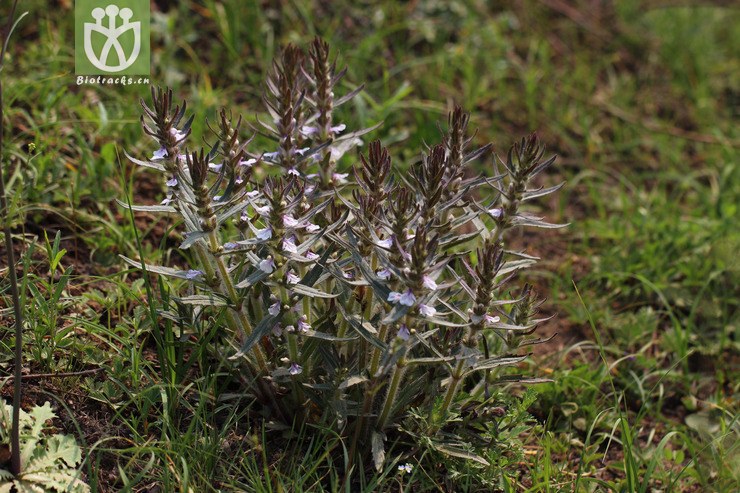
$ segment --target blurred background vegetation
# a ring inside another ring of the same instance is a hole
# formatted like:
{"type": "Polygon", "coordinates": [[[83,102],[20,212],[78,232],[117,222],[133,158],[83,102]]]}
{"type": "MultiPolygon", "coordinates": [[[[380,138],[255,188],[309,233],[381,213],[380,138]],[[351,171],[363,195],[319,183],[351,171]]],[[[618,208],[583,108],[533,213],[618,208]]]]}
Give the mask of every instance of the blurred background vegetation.
{"type": "MultiPolygon", "coordinates": [[[[224,105],[252,122],[261,112],[262,80],[280,46],[292,41],[304,45],[317,34],[327,39],[348,70],[347,89],[365,83],[365,92],[340,112],[350,129],[385,122],[372,136],[387,145],[400,168],[418,159],[424,144],[439,140],[438,125],[456,102],[471,112],[479,143],[493,142],[498,153],[532,130],[560,157],[550,184],[564,178],[569,184],[542,210],[552,222],[571,222],[569,229],[519,237],[543,259],[531,280],[548,299],[547,312],[559,314],[541,330],[559,337],[535,350],[526,371],[555,379],[553,383],[534,386],[538,396],[528,409],[537,424],[522,435],[527,452],[510,478],[512,490],[545,491],[575,484],[575,489],[622,491],[632,470],[649,491],[737,491],[740,467],[738,409],[738,253],[740,58],[740,10],[719,2],[568,0],[490,2],[482,0],[352,1],[204,1],[152,1],[152,84],[172,86],[196,114],[194,138],[204,136],[205,123],[224,105]]],[[[7,137],[5,163],[10,162],[11,220],[28,248],[38,244],[25,263],[28,282],[43,285],[31,299],[28,362],[31,371],[72,370],[103,363],[110,370],[107,384],[89,378],[78,391],[112,411],[119,424],[97,429],[87,442],[126,430],[128,466],[150,453],[151,438],[120,409],[157,386],[155,375],[133,382],[130,350],[140,335],[134,319],[142,287],[121,276],[118,255],[135,251],[133,227],[113,201],[129,190],[140,201],[160,202],[163,186],[144,172],[119,169],[118,154],[150,155],[153,148],[139,128],[139,97],[148,98],[148,87],[75,85],[73,2],[27,0],[18,8],[32,13],[20,26],[4,71],[7,137]],[[44,231],[51,237],[60,230],[66,254],[62,264],[75,268],[62,297],[50,303],[43,284],[59,281],[44,254],[44,231]]],[[[171,447],[163,456],[187,459],[192,485],[228,483],[228,467],[199,460],[193,450],[171,447]]],[[[175,256],[165,220],[143,233],[152,258],[175,256]]],[[[302,469],[284,469],[275,461],[287,485],[302,469]]],[[[0,364],[7,369],[12,351],[2,342],[0,364]]],[[[122,480],[119,471],[106,478],[97,470],[93,475],[106,484],[122,480]]],[[[62,396],[71,390],[59,383],[45,389],[62,396]]],[[[149,473],[167,476],[167,467],[153,467],[149,473]]],[[[423,491],[431,479],[422,477],[415,487],[423,491]]],[[[156,417],[157,408],[136,409],[156,417]]],[[[492,173],[490,161],[480,171],[492,173]]],[[[5,275],[0,285],[5,300],[5,275]]]]}

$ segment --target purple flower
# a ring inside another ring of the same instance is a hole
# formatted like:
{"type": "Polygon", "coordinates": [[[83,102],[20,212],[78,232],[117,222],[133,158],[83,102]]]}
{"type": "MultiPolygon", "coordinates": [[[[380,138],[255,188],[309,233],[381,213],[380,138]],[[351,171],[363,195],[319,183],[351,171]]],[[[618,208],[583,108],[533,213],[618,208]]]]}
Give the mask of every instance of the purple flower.
{"type": "Polygon", "coordinates": [[[169,187],[175,187],[178,185],[178,181],[176,177],[173,177],[167,181],[166,184],[169,187]]]}
{"type": "Polygon", "coordinates": [[[403,305],[408,306],[413,306],[416,301],[416,298],[411,290],[407,289],[404,293],[396,292],[390,292],[388,298],[388,302],[398,302],[403,305]]]}
{"type": "Polygon", "coordinates": [[[165,147],[160,147],[158,150],[154,151],[153,155],[151,159],[153,161],[160,160],[167,156],[168,155],[167,151],[165,147]]]}
{"type": "Polygon", "coordinates": [[[217,195],[213,197],[213,201],[215,202],[219,202],[221,200],[222,196],[221,195],[217,195]]]}
{"type": "Polygon", "coordinates": [[[252,159],[243,160],[239,161],[238,165],[241,166],[252,166],[255,162],[256,164],[256,159],[250,158],[252,159]]]}
{"type": "Polygon", "coordinates": [[[294,167],[289,170],[288,171],[288,175],[292,175],[298,177],[300,177],[300,172],[294,167]]]}
{"type": "Polygon", "coordinates": [[[289,325],[285,327],[285,330],[288,332],[293,332],[295,331],[295,327],[293,325],[289,325]]]}
{"type": "Polygon", "coordinates": [[[263,241],[264,241],[268,240],[272,238],[272,232],[271,228],[267,227],[268,228],[258,229],[255,232],[255,236],[259,239],[263,241]]]}
{"type": "Polygon", "coordinates": [[[279,301],[278,301],[274,303],[268,308],[268,313],[273,316],[275,316],[279,314],[281,309],[281,306],[279,301]]]}
{"type": "Polygon", "coordinates": [[[178,143],[186,137],[186,132],[182,132],[177,129],[173,127],[170,130],[171,135],[173,135],[178,143]]]}
{"type": "Polygon", "coordinates": [[[253,190],[251,191],[246,193],[247,197],[252,198],[253,198],[257,197],[260,193],[260,191],[258,190],[253,190]]]}
{"type": "Polygon", "coordinates": [[[173,200],[172,195],[168,195],[165,199],[161,201],[160,205],[169,205],[173,200]]]}
{"type": "Polygon", "coordinates": [[[304,225],[307,232],[312,233],[319,230],[321,228],[318,225],[308,222],[304,225]]]}
{"type": "Polygon", "coordinates": [[[194,270],[192,269],[185,272],[185,278],[189,280],[193,280],[197,278],[202,275],[203,275],[203,272],[199,270],[194,270]]]}
{"type": "Polygon", "coordinates": [[[423,286],[428,289],[431,290],[436,290],[438,286],[436,282],[430,277],[426,275],[424,276],[423,277],[423,286]]]}
{"type": "Polygon", "coordinates": [[[266,216],[270,213],[271,209],[270,205],[266,205],[261,207],[257,206],[254,207],[255,212],[262,216],[266,216]]]}
{"type": "Polygon", "coordinates": [[[297,323],[297,329],[302,332],[306,332],[311,329],[311,325],[307,322],[307,317],[304,315],[299,318],[299,319],[297,323]]]}
{"type": "Polygon", "coordinates": [[[333,173],[332,178],[335,183],[340,184],[346,184],[347,182],[347,177],[350,175],[347,173],[333,173]]]}
{"type": "Polygon", "coordinates": [[[379,279],[383,280],[387,280],[391,277],[391,273],[389,269],[384,268],[380,270],[376,271],[376,274],[379,279]]]}
{"type": "Polygon", "coordinates": [[[434,307],[423,304],[419,304],[419,310],[421,314],[427,317],[433,317],[436,313],[437,312],[435,308],[434,307]]]}
{"type": "Polygon", "coordinates": [[[230,250],[238,247],[238,244],[234,242],[228,242],[223,245],[225,249],[230,250]]]}
{"type": "Polygon", "coordinates": [[[499,316],[494,316],[486,314],[485,316],[485,320],[487,324],[495,324],[501,321],[499,316]]]}
{"type": "Polygon", "coordinates": [[[301,373],[302,373],[302,367],[296,363],[292,363],[289,369],[289,373],[292,375],[297,375],[301,373]]]}
{"type": "Polygon", "coordinates": [[[488,212],[492,217],[496,219],[500,218],[503,214],[503,210],[500,208],[492,208],[494,209],[489,209],[488,212]]]}
{"type": "Polygon", "coordinates": [[[272,329],[272,332],[275,337],[279,337],[281,336],[283,331],[282,326],[278,323],[279,324],[275,324],[272,329]]]}
{"type": "Polygon", "coordinates": [[[282,243],[282,247],[283,251],[296,254],[298,253],[294,238],[290,237],[292,238],[285,238],[282,243]]]}
{"type": "Polygon", "coordinates": [[[385,248],[391,248],[393,244],[393,240],[392,238],[388,238],[383,240],[379,240],[377,243],[378,246],[385,248]]]}
{"type": "Polygon", "coordinates": [[[300,277],[297,276],[293,271],[294,270],[289,270],[286,275],[286,279],[289,284],[296,284],[300,281],[300,277]]]}
{"type": "Polygon", "coordinates": [[[209,162],[208,166],[211,171],[218,173],[222,170],[223,166],[223,163],[218,164],[210,163],[209,162]]]}
{"type": "Polygon", "coordinates": [[[405,324],[402,324],[398,332],[397,336],[403,340],[405,341],[409,339],[410,335],[410,332],[408,328],[405,324]]]}
{"type": "Polygon", "coordinates": [[[409,474],[413,471],[413,466],[409,463],[405,463],[407,464],[400,465],[398,466],[398,470],[403,474],[409,474]]]}
{"type": "Polygon", "coordinates": [[[316,260],[320,258],[320,256],[313,252],[309,250],[310,251],[306,252],[305,257],[310,260],[316,260]]]}
{"type": "Polygon", "coordinates": [[[259,262],[259,269],[268,274],[273,272],[275,268],[275,263],[272,257],[269,257],[259,262]]]}
{"type": "Polygon", "coordinates": [[[299,227],[299,222],[291,215],[287,214],[283,215],[283,223],[285,227],[292,228],[299,227]]]}

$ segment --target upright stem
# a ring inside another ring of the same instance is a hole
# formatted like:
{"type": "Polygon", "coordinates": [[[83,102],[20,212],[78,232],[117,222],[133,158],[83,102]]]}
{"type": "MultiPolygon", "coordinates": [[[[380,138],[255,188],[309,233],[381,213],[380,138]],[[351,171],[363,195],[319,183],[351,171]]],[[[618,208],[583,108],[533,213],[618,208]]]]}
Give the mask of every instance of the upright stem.
{"type": "Polygon", "coordinates": [[[404,356],[402,356],[397,363],[393,371],[390,384],[386,396],[383,407],[376,426],[379,431],[382,431],[389,416],[396,399],[397,394],[406,369],[406,360],[404,356]]]}
{"type": "MultiPolygon", "coordinates": [[[[19,417],[21,401],[22,356],[22,311],[20,303],[15,265],[15,259],[9,221],[9,211],[7,203],[2,162],[4,137],[4,110],[2,84],[0,79],[0,206],[2,210],[3,225],[7,255],[11,295],[13,301],[15,320],[15,342],[14,375],[13,410],[11,430],[11,472],[16,476],[20,474],[22,469],[20,450],[19,417]]],[[[9,29],[14,16],[16,1],[13,6],[5,35],[6,39],[10,34],[9,29]]],[[[0,67],[2,64],[2,58],[0,58],[0,67]]],[[[4,58],[4,49],[2,55],[4,58]]]]}

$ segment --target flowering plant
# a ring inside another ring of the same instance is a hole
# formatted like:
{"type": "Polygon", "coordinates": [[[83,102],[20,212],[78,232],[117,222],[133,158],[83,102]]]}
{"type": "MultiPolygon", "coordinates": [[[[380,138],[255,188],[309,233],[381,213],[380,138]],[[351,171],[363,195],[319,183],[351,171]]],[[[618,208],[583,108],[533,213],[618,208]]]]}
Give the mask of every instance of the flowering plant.
{"type": "MultiPolygon", "coordinates": [[[[460,413],[474,408],[476,419],[486,423],[503,414],[491,411],[492,387],[523,379],[502,372],[526,358],[520,349],[540,341],[529,336],[543,319],[536,318],[540,302],[529,285],[517,290],[508,287],[521,271],[535,263],[536,257],[506,248],[507,232],[516,227],[560,228],[520,209],[523,203],[559,190],[560,186],[530,188],[532,179],[553,164],[534,134],[514,145],[503,160],[496,158],[489,176],[472,176],[469,162],[490,159],[491,145],[472,150],[468,115],[459,106],[452,111],[440,143],[429,148],[404,174],[394,173],[391,156],[379,141],[371,142],[350,171],[337,172],[337,165],[371,128],[349,133],[333,116],[334,109],[352,99],[362,87],[338,98],[334,91],[346,70],[337,72],[326,43],[318,39],[311,44],[307,57],[298,46],[286,46],[267,80],[264,101],[271,121],[260,121],[256,131],[274,140],[276,148],[256,153],[241,136],[242,120],[222,109],[210,149],[189,150],[187,144],[193,117],[186,119],[186,103],[175,107],[171,90],[152,89],[152,106],[144,105],[143,129],[159,144],[149,160],[131,158],[131,162],[164,173],[168,194],[159,206],[124,205],[134,210],[172,214],[182,219],[183,240],[179,248],[191,251],[194,264],[181,269],[151,265],[125,258],[130,265],[183,281],[191,289],[173,303],[195,306],[189,316],[212,319],[221,334],[218,352],[252,378],[250,390],[270,419],[290,423],[294,421],[329,423],[350,442],[350,461],[368,449],[378,470],[384,465],[386,434],[406,427],[432,439],[454,432],[460,413]]],[[[457,456],[467,447],[463,441],[451,447],[449,440],[438,449],[457,456]]]]}

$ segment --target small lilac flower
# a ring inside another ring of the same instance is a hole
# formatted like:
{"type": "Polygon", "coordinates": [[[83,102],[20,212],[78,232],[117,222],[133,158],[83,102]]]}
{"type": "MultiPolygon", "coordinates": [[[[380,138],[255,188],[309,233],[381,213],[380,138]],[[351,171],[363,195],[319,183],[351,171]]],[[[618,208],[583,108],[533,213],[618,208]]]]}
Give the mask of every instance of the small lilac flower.
{"type": "Polygon", "coordinates": [[[290,332],[292,332],[291,333],[295,331],[295,327],[293,325],[289,325],[285,327],[285,331],[290,332]]]}
{"type": "Polygon", "coordinates": [[[223,245],[224,249],[230,250],[234,249],[238,247],[238,244],[234,242],[228,242],[223,245]]]}
{"type": "Polygon", "coordinates": [[[258,190],[253,190],[251,191],[246,193],[247,197],[252,198],[254,198],[260,194],[260,191],[258,190]]]}
{"type": "Polygon", "coordinates": [[[192,269],[185,272],[185,278],[189,280],[193,280],[197,278],[202,275],[203,275],[203,271],[197,270],[192,269]]]}
{"type": "Polygon", "coordinates": [[[408,340],[410,336],[410,332],[408,328],[405,324],[402,324],[398,332],[397,336],[403,340],[406,341],[408,340]]]}
{"type": "Polygon", "coordinates": [[[263,153],[262,157],[269,160],[273,160],[278,157],[279,153],[277,152],[271,152],[267,153],[263,153]]]}
{"type": "Polygon", "coordinates": [[[345,130],[346,129],[346,125],[344,124],[340,124],[330,128],[330,131],[337,134],[345,130]]]}
{"type": "Polygon", "coordinates": [[[431,290],[436,290],[438,286],[436,282],[430,277],[426,275],[424,276],[423,277],[423,286],[428,289],[431,290]]]}
{"type": "Polygon", "coordinates": [[[285,238],[282,243],[282,247],[283,251],[296,254],[298,253],[296,244],[295,243],[293,238],[289,238],[285,238]]]}
{"type": "Polygon", "coordinates": [[[238,165],[240,166],[244,166],[248,167],[253,165],[257,160],[253,158],[245,160],[243,160],[239,161],[238,165]]]}
{"type": "Polygon", "coordinates": [[[403,305],[408,306],[413,306],[416,301],[416,298],[411,290],[407,289],[404,293],[396,292],[390,292],[388,298],[388,302],[398,302],[403,305]]]}
{"type": "Polygon", "coordinates": [[[175,187],[178,185],[178,181],[176,177],[173,177],[167,181],[166,184],[169,187],[175,187]]]}
{"type": "Polygon", "coordinates": [[[270,227],[255,230],[255,236],[260,240],[264,241],[268,240],[272,238],[272,230],[270,227]]]}
{"type": "Polygon", "coordinates": [[[289,284],[296,284],[300,281],[300,277],[295,274],[291,269],[290,271],[288,271],[286,275],[286,279],[289,284]]]}
{"type": "Polygon", "coordinates": [[[217,195],[213,197],[213,201],[215,202],[219,202],[221,200],[222,196],[221,195],[217,195]]]}
{"type": "Polygon", "coordinates": [[[410,463],[406,463],[406,464],[398,466],[398,470],[403,474],[408,474],[412,473],[413,467],[410,463]]]}
{"type": "Polygon", "coordinates": [[[308,222],[306,223],[305,224],[305,229],[310,233],[312,233],[317,231],[321,228],[318,225],[308,222]]]}
{"type": "Polygon", "coordinates": [[[288,175],[292,175],[298,177],[300,177],[300,172],[294,167],[289,170],[288,171],[288,175]]]}
{"type": "Polygon", "coordinates": [[[486,323],[491,324],[495,324],[499,322],[500,322],[500,317],[498,316],[487,315],[485,317],[486,323]]]}
{"type": "Polygon", "coordinates": [[[346,184],[347,182],[347,177],[350,175],[347,173],[333,173],[332,178],[335,183],[340,184],[346,184]]]}
{"type": "Polygon", "coordinates": [[[409,288],[401,297],[399,301],[402,305],[409,306],[413,306],[416,301],[416,298],[413,293],[409,288]]]}
{"type": "Polygon", "coordinates": [[[307,322],[307,317],[304,315],[299,318],[299,319],[297,323],[297,327],[298,331],[302,332],[306,332],[311,329],[311,325],[307,322]]]}
{"type": "Polygon", "coordinates": [[[320,256],[313,252],[309,250],[310,251],[306,252],[305,257],[310,260],[316,260],[320,258],[320,256]]]}
{"type": "Polygon", "coordinates": [[[437,312],[435,308],[431,306],[423,304],[419,304],[419,310],[421,314],[427,317],[433,317],[436,313],[437,312]]]}
{"type": "Polygon", "coordinates": [[[275,324],[272,329],[272,333],[275,337],[279,337],[281,336],[283,331],[282,326],[278,323],[279,324],[275,324]]]}
{"type": "Polygon", "coordinates": [[[211,171],[218,173],[222,170],[223,166],[223,163],[218,164],[210,163],[209,162],[208,166],[211,171]]]}
{"type": "Polygon", "coordinates": [[[289,369],[290,374],[292,375],[296,375],[301,374],[303,370],[301,366],[296,363],[292,363],[289,369]]]}
{"type": "Polygon", "coordinates": [[[384,268],[380,270],[376,271],[376,274],[379,279],[383,280],[387,280],[391,277],[391,273],[389,269],[384,268]]]}
{"type": "Polygon", "coordinates": [[[238,176],[235,180],[235,184],[240,185],[243,183],[244,183],[244,178],[242,176],[238,176]]]}
{"type": "Polygon", "coordinates": [[[488,212],[493,218],[497,219],[501,217],[504,211],[500,208],[492,208],[494,209],[489,209],[488,212]]]}
{"type": "Polygon", "coordinates": [[[272,257],[269,257],[259,262],[259,269],[266,273],[272,273],[275,269],[275,263],[272,257]]]}
{"type": "Polygon", "coordinates": [[[271,208],[270,205],[266,205],[261,207],[257,206],[254,207],[255,212],[262,216],[267,216],[270,212],[271,208]]]}
{"type": "Polygon", "coordinates": [[[316,188],[314,185],[310,185],[305,188],[305,193],[306,195],[310,195],[315,189],[316,188]]]}
{"type": "Polygon", "coordinates": [[[165,199],[161,201],[160,205],[169,205],[173,200],[172,195],[168,195],[165,199]]]}
{"type": "Polygon", "coordinates": [[[308,147],[304,147],[306,148],[298,149],[295,152],[295,153],[302,156],[308,151],[311,149],[308,147]]]}
{"type": "Polygon", "coordinates": [[[292,228],[299,227],[299,222],[291,215],[287,214],[283,215],[283,223],[285,227],[292,228]]]}
{"type": "Polygon", "coordinates": [[[393,242],[392,238],[388,238],[383,240],[379,240],[377,243],[378,246],[385,248],[391,248],[393,244],[393,242]]]}
{"type": "Polygon", "coordinates": [[[153,161],[160,160],[167,156],[168,155],[167,151],[165,147],[160,147],[158,150],[154,151],[153,155],[151,159],[153,161]]]}
{"type": "Polygon", "coordinates": [[[268,313],[273,316],[275,316],[279,314],[281,309],[281,305],[279,301],[278,301],[274,303],[268,308],[268,313]]]}
{"type": "Polygon", "coordinates": [[[243,211],[240,216],[241,221],[245,221],[244,222],[248,221],[248,217],[249,217],[246,211],[243,211]]]}
{"type": "Polygon", "coordinates": [[[304,136],[309,136],[314,134],[318,132],[318,128],[317,127],[307,126],[303,126],[300,131],[304,136]]]}
{"type": "Polygon", "coordinates": [[[171,135],[173,135],[178,142],[182,140],[186,137],[186,132],[182,132],[177,129],[173,127],[170,130],[171,135]]]}

